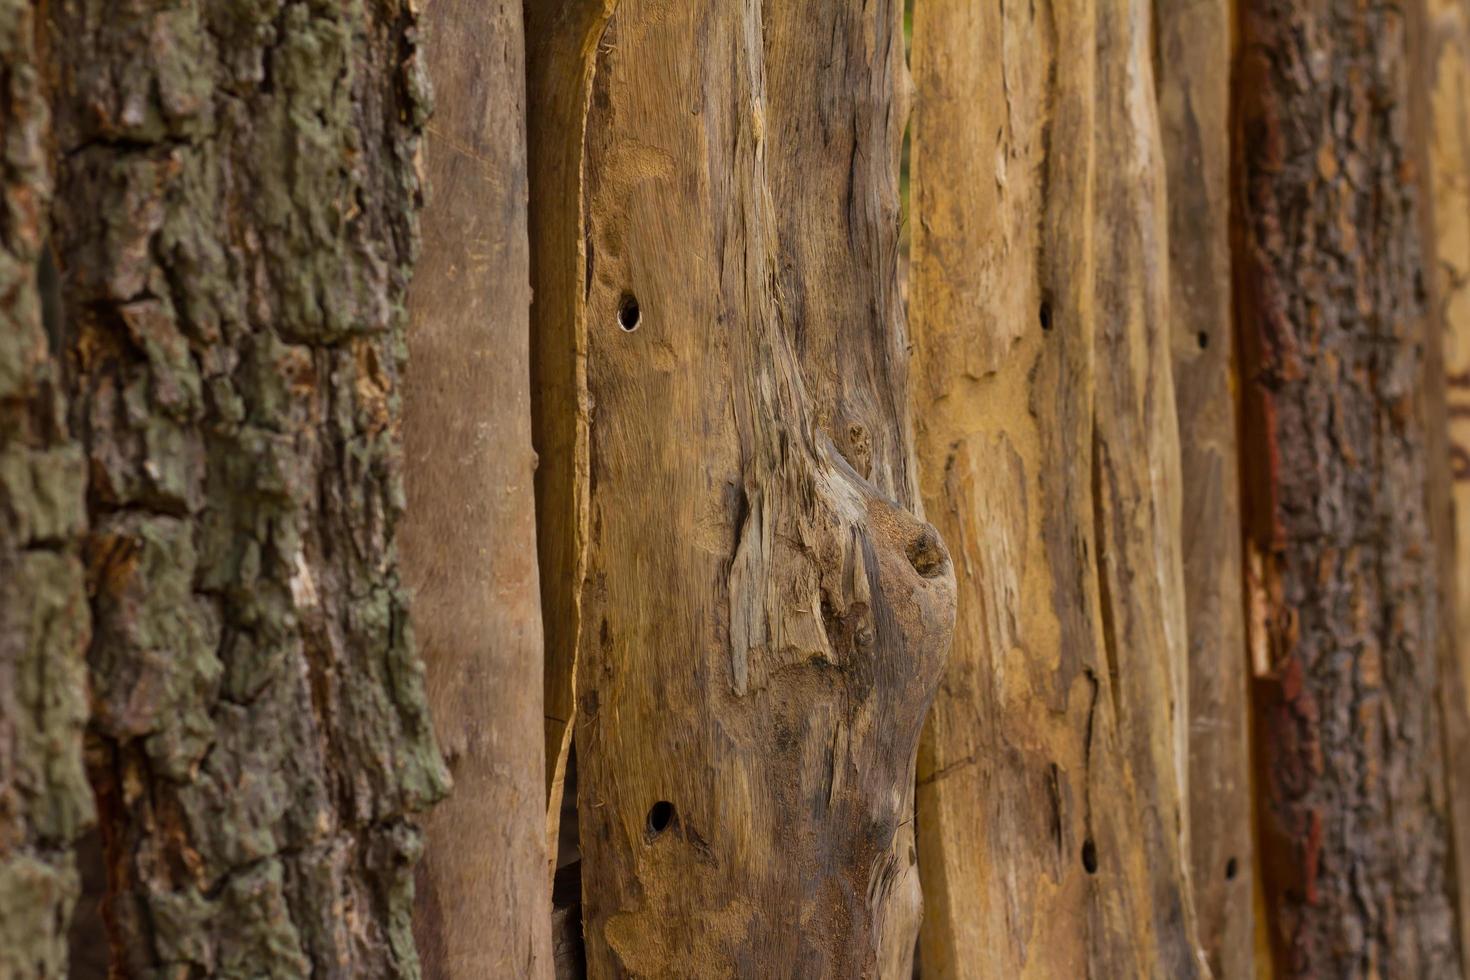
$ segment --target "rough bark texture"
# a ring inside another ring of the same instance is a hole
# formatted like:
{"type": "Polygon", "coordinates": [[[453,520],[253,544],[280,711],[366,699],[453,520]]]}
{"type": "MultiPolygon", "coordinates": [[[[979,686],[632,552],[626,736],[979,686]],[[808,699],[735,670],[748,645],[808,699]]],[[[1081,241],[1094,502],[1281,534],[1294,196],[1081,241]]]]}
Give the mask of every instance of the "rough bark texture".
{"type": "Polygon", "coordinates": [[[757,1],[691,5],[622,0],[599,44],[586,137],[587,389],[591,405],[588,549],[578,653],[577,766],[589,976],[877,976],[912,942],[912,857],[903,846],[922,715],[938,682],[953,616],[953,575],[936,533],[857,472],[874,466],[851,448],[880,446],[885,460],[906,457],[898,408],[896,8],[810,5],[832,32],[825,39],[799,11],[771,11],[757,1]],[[817,377],[803,355],[830,358],[834,339],[803,348],[803,340],[840,335],[874,365],[873,378],[847,379],[851,401],[817,377]],[[779,202],[801,181],[832,210],[816,218],[836,240],[799,244],[788,236],[779,202]],[[842,58],[872,89],[859,97],[823,75],[842,58]],[[801,126],[802,162],[775,148],[801,126]],[[846,287],[862,298],[800,292],[846,287]]]}
{"type": "Polygon", "coordinates": [[[58,0],[48,4],[57,87],[58,233],[79,432],[86,445],[92,525],[87,550],[94,613],[92,778],[98,794],[111,892],[108,911],[116,969],[128,975],[238,975],[400,976],[418,973],[410,922],[413,864],[422,843],[408,816],[444,793],[448,777],[435,749],[397,571],[395,536],[403,505],[398,424],[406,278],[415,247],[418,182],[414,161],[424,102],[409,7],[398,2],[58,0]]]}
{"type": "Polygon", "coordinates": [[[927,509],[955,550],[962,602],[954,656],[934,709],[921,754],[918,821],[926,913],[920,951],[925,976],[1192,976],[1201,973],[1191,902],[1183,782],[1187,759],[1185,597],[1179,541],[1179,465],[1171,375],[1164,175],[1152,74],[1150,4],[1126,0],[1010,4],[931,1],[916,5],[912,311],[919,457],[927,509]]]}
{"type": "Polygon", "coordinates": [[[1425,378],[1426,314],[1409,106],[1404,11],[1400,4],[1243,0],[1241,73],[1238,79],[1241,219],[1238,273],[1244,408],[1245,513],[1259,748],[1262,864],[1278,971],[1289,976],[1456,976],[1461,970],[1454,901],[1442,718],[1437,701],[1439,629],[1435,550],[1426,500],[1426,429],[1420,397],[1425,378]]]}
{"type": "Polygon", "coordinates": [[[588,273],[582,185],[585,123],[597,45],[616,0],[529,0],[525,4],[527,51],[527,130],[529,167],[537,182],[529,213],[533,287],[531,350],[533,435],[539,463],[535,476],[537,528],[545,642],[544,709],[547,838],[554,863],[576,694],[576,667],[581,625],[580,591],[585,571],[587,526],[589,401],[587,396],[585,306],[588,273]]]}
{"type": "Polygon", "coordinates": [[[1154,0],[1160,121],[1168,180],[1171,345],[1181,452],[1184,564],[1189,638],[1188,689],[1191,867],[1200,940],[1214,976],[1225,979],[1253,977],[1253,818],[1248,731],[1247,672],[1242,575],[1231,290],[1230,221],[1230,84],[1234,9],[1232,0],[1154,0]]]}
{"type": "Polygon", "coordinates": [[[404,404],[407,503],[401,548],[436,731],[455,783],[454,793],[425,820],[426,851],[417,876],[415,935],[428,977],[551,978],[550,892],[543,815],[542,632],[537,575],[530,420],[529,283],[522,12],[519,0],[433,0],[422,7],[423,54],[436,99],[425,142],[430,195],[422,219],[423,246],[410,293],[409,363],[404,404]]]}
{"type": "Polygon", "coordinates": [[[85,653],[90,623],[78,544],[85,525],[83,454],[68,432],[59,357],[47,329],[54,326],[55,274],[45,253],[51,192],[50,127],[37,48],[36,5],[28,0],[0,0],[0,319],[0,978],[66,977],[67,925],[80,885],[71,847],[94,816],[83,764],[82,737],[87,714],[85,653]]]}

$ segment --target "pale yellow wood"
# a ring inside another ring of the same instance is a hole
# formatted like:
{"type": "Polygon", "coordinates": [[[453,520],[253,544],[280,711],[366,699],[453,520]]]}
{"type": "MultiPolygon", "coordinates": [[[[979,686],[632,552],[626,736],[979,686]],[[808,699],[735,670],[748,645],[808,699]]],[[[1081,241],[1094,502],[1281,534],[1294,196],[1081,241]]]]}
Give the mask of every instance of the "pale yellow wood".
{"type": "Polygon", "coordinates": [[[925,508],[953,548],[961,596],[955,650],[921,750],[918,823],[926,912],[920,953],[925,977],[1192,976],[1203,972],[1195,935],[1183,812],[1186,739],[1184,587],[1179,541],[1179,466],[1169,348],[1167,234],[1148,4],[1118,0],[1005,3],[1000,0],[928,0],[915,6],[914,228],[911,315],[915,344],[915,417],[925,508]]]}

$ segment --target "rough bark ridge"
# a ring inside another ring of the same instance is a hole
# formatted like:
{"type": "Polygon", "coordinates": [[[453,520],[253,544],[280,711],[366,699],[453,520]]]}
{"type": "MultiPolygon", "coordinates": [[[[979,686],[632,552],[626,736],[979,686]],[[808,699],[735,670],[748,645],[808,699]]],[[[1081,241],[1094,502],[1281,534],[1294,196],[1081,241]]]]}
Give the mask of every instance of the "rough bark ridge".
{"type": "Polygon", "coordinates": [[[1164,182],[1152,75],[1150,5],[1141,2],[1069,0],[1034,4],[925,2],[915,10],[914,258],[912,295],[919,455],[927,510],[953,545],[963,594],[955,651],[921,751],[918,823],[926,909],[920,955],[926,976],[1194,976],[1200,972],[1188,874],[1184,807],[1186,638],[1179,533],[1179,468],[1170,362],[1164,182]]]}
{"type": "Polygon", "coordinates": [[[1216,978],[1253,977],[1253,847],[1244,612],[1242,577],[1231,292],[1230,221],[1230,83],[1234,13],[1231,0],[1156,0],[1158,99],[1168,181],[1171,348],[1181,449],[1184,564],[1189,638],[1188,689],[1191,868],[1200,940],[1216,978]]]}
{"type": "Polygon", "coordinates": [[[87,549],[96,629],[90,652],[96,744],[89,761],[104,820],[115,967],[126,974],[400,976],[418,973],[410,922],[413,862],[422,844],[407,817],[444,793],[448,777],[435,749],[397,571],[395,536],[403,505],[398,425],[406,276],[415,247],[418,180],[413,161],[424,104],[409,8],[398,3],[59,0],[48,5],[57,83],[58,235],[77,399],[73,412],[88,453],[91,530],[87,549]]]}
{"type": "Polygon", "coordinates": [[[1243,459],[1255,709],[1259,728],[1262,862],[1278,970],[1292,976],[1450,976],[1460,974],[1440,710],[1435,552],[1426,512],[1426,433],[1420,405],[1427,323],[1409,121],[1404,14],[1399,4],[1243,0],[1241,73],[1238,79],[1241,241],[1238,270],[1245,443],[1261,448],[1243,459]]]}
{"type": "Polygon", "coordinates": [[[36,5],[29,0],[0,0],[0,218],[0,977],[66,977],[66,928],[79,887],[72,845],[94,814],[83,763],[82,736],[87,714],[85,653],[90,623],[78,544],[85,527],[84,458],[68,430],[59,359],[48,331],[54,310],[54,273],[45,254],[51,188],[50,125],[37,49],[36,5]]]}
{"type": "MultiPolygon", "coordinates": [[[[799,258],[785,271],[776,189],[795,178],[766,146],[789,109],[777,106],[775,51],[799,50],[782,31],[810,29],[796,20],[764,22],[758,1],[701,5],[622,0],[601,42],[587,127],[587,386],[593,409],[590,433],[590,521],[578,670],[577,739],[587,952],[591,976],[877,976],[896,940],[884,932],[892,918],[911,916],[910,858],[895,845],[911,813],[914,749],[948,644],[955,596],[948,558],[935,532],[857,474],[817,424],[823,406],[809,395],[791,340],[803,326],[781,282],[805,274],[799,258]]],[[[842,324],[858,338],[898,330],[880,290],[892,288],[894,269],[873,268],[861,322],[842,324]]],[[[853,223],[860,246],[896,259],[896,224],[874,243],[866,219],[853,223]]],[[[854,11],[837,18],[836,49],[855,43],[848,32],[876,25],[854,11]]],[[[814,83],[779,87],[782,99],[819,99],[814,83]]],[[[887,418],[873,443],[897,445],[898,420],[887,418]]]]}
{"type": "Polygon", "coordinates": [[[437,104],[425,140],[430,196],[422,217],[423,247],[409,295],[409,369],[404,396],[407,507],[402,534],[403,573],[410,588],[436,733],[455,783],[455,792],[425,820],[426,851],[417,876],[415,933],[427,976],[549,978],[551,974],[550,893],[543,826],[542,653],[530,444],[529,283],[522,12],[519,0],[432,0],[422,8],[423,54],[437,104]]]}

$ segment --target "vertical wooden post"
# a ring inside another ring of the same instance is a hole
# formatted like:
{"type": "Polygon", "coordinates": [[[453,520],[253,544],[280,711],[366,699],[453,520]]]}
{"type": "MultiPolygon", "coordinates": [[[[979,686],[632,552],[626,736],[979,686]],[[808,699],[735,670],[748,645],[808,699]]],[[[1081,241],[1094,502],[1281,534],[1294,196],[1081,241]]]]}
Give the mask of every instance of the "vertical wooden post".
{"type": "Polygon", "coordinates": [[[415,934],[427,977],[551,977],[550,900],[543,801],[542,622],[537,572],[530,415],[529,282],[523,28],[520,0],[432,0],[422,8],[423,52],[437,104],[424,141],[430,195],[422,217],[422,248],[409,298],[409,369],[404,398],[407,503],[402,548],[435,729],[455,783],[454,792],[425,819],[426,851],[417,875],[415,934]]]}
{"type": "Polygon", "coordinates": [[[1201,943],[1216,978],[1253,977],[1253,822],[1240,521],[1236,391],[1230,243],[1230,111],[1234,4],[1229,0],[1189,3],[1155,0],[1159,108],[1168,179],[1170,326],[1181,455],[1184,565],[1188,631],[1189,807],[1192,876],[1201,943]]]}
{"type": "Polygon", "coordinates": [[[907,456],[899,415],[901,366],[882,361],[902,346],[895,288],[897,127],[885,128],[895,65],[875,67],[865,44],[893,59],[898,10],[888,4],[826,11],[839,56],[858,77],[872,71],[868,93],[856,102],[828,64],[802,55],[811,24],[786,10],[762,20],[767,4],[668,4],[622,0],[599,47],[586,130],[587,392],[591,407],[588,534],[575,716],[589,972],[600,975],[872,976],[897,957],[891,922],[912,924],[912,856],[900,845],[911,816],[916,741],[949,645],[954,577],[936,532],[863,477],[907,456]],[[876,358],[873,381],[855,382],[850,403],[812,373],[828,370],[839,336],[849,358],[876,358]],[[801,179],[820,200],[815,240],[798,242],[784,225],[778,202],[799,194],[801,179]],[[801,122],[801,150],[777,147],[803,119],[821,122],[824,105],[846,160],[824,142],[827,130],[801,122]]]}
{"type": "Polygon", "coordinates": [[[912,319],[916,354],[916,423],[925,506],[954,550],[962,602],[953,660],[931,718],[921,759],[918,822],[926,904],[921,956],[926,976],[1192,976],[1201,972],[1188,874],[1183,783],[1187,769],[1185,592],[1179,541],[1179,465],[1170,359],[1169,277],[1163,167],[1152,73],[1150,4],[1117,0],[1065,0],[1027,5],[933,1],[916,5],[912,319]]]}

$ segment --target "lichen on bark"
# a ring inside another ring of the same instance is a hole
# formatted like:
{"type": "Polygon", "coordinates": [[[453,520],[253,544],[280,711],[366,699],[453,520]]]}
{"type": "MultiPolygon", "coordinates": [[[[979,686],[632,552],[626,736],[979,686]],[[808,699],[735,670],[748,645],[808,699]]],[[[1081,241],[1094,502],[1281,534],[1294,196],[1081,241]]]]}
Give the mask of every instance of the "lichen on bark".
{"type": "Polygon", "coordinates": [[[406,281],[416,245],[419,181],[414,160],[425,111],[410,3],[75,1],[49,5],[60,165],[57,222],[77,428],[86,445],[92,527],[86,550],[97,627],[91,648],[95,739],[88,757],[104,820],[114,964],[130,974],[396,976],[418,973],[410,926],[412,864],[421,846],[410,816],[443,795],[448,779],[432,739],[394,545],[403,505],[398,424],[406,281]]]}

